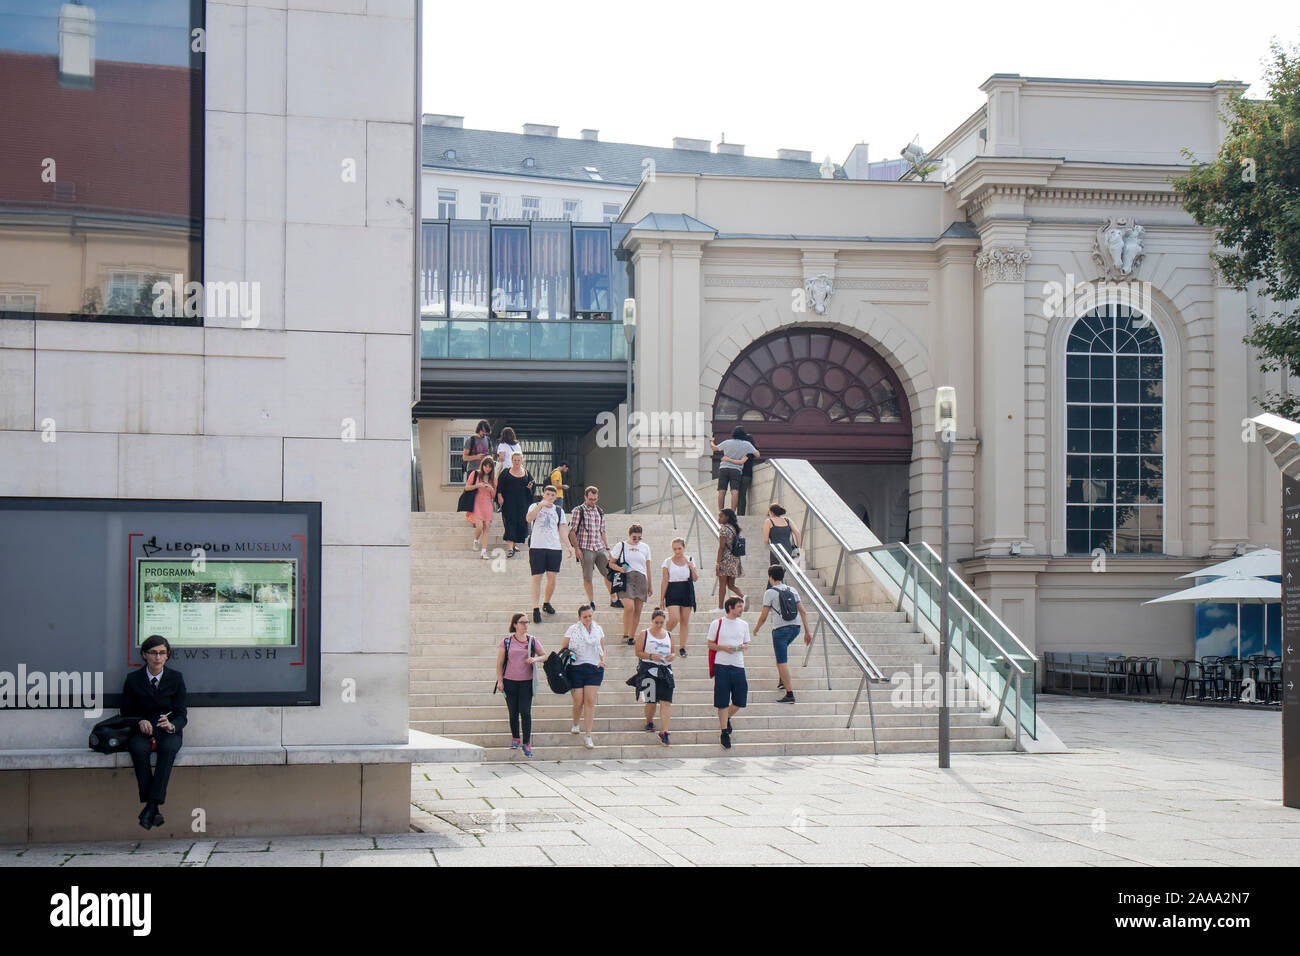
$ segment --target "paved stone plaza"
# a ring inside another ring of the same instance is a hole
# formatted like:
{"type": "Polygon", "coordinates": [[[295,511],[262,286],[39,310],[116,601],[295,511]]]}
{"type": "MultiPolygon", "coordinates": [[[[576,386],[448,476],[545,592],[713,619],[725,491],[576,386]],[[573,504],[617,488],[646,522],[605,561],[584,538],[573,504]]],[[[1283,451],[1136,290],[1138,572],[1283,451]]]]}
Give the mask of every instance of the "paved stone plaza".
{"type": "Polygon", "coordinates": [[[0,847],[0,865],[329,866],[836,864],[1090,865],[1094,866],[1300,864],[1300,813],[1280,806],[1280,714],[1045,696],[1040,712],[1074,752],[1045,755],[954,755],[952,771],[940,773],[933,755],[785,757],[548,762],[540,750],[530,762],[415,766],[413,824],[423,831],[385,836],[337,836],[14,847],[0,847]]]}

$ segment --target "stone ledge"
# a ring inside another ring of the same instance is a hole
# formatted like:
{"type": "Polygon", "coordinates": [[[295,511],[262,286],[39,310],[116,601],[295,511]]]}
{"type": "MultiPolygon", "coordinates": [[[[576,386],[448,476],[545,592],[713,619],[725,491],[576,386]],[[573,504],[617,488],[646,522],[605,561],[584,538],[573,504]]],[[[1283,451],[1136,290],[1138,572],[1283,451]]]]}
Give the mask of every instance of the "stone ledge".
{"type": "MultiPolygon", "coordinates": [[[[480,762],[483,758],[483,748],[411,729],[407,744],[382,744],[204,747],[183,747],[176,761],[176,767],[285,765],[290,764],[378,764],[460,762],[480,762]]],[[[126,769],[132,767],[129,753],[105,755],[81,748],[0,750],[0,771],[67,769],[126,769]]]]}

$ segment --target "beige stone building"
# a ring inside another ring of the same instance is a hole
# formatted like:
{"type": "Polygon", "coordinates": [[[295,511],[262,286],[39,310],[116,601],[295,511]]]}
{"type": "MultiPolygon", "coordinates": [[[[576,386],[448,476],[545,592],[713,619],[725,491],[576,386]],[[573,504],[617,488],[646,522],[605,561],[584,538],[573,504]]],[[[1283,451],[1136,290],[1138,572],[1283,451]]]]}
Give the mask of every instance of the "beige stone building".
{"type": "MultiPolygon", "coordinates": [[[[1261,373],[1243,341],[1255,297],[1218,282],[1211,266],[1212,234],[1183,211],[1171,183],[1190,163],[1214,158],[1223,133],[1217,110],[1241,84],[1060,80],[995,74],[983,84],[988,101],[930,152],[936,169],[926,182],[761,179],[663,173],[639,186],[622,212],[638,310],[634,405],[638,410],[706,415],[719,438],[741,421],[767,455],[810,459],[881,540],[939,541],[941,469],[931,407],[939,385],[956,387],[961,418],[952,463],[953,555],[983,598],[1035,650],[1111,650],[1170,658],[1193,654],[1192,611],[1187,607],[1144,608],[1143,602],[1180,586],[1175,577],[1244,546],[1277,545],[1278,478],[1264,450],[1244,428],[1260,394],[1287,386],[1261,373]]],[[[636,501],[650,504],[663,486],[655,449],[642,448],[635,459],[636,501]]],[[[689,478],[708,479],[711,459],[679,450],[673,453],[689,478]]]]}

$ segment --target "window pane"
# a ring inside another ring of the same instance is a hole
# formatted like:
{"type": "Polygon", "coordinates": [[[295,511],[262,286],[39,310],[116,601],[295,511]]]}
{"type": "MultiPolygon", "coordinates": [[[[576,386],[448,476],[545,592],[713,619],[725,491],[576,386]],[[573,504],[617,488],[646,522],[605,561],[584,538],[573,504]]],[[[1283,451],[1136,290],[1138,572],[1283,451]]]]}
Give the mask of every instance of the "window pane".
{"type": "Polygon", "coordinates": [[[438,224],[424,224],[422,229],[421,258],[419,276],[420,311],[422,315],[447,316],[446,286],[447,282],[447,226],[438,224]]]}
{"type": "Polygon", "coordinates": [[[570,242],[569,230],[565,225],[556,223],[536,223],[532,229],[532,290],[531,299],[534,316],[539,319],[566,320],[571,318],[569,303],[570,281],[570,242]]]}
{"type": "Polygon", "coordinates": [[[507,312],[522,312],[529,308],[528,295],[529,261],[528,228],[521,226],[493,226],[492,231],[492,252],[493,270],[491,307],[494,315],[500,315],[507,312]]]}
{"type": "MultiPolygon", "coordinates": [[[[205,54],[191,50],[191,30],[202,26],[203,5],[169,0],[97,0],[83,5],[51,0],[18,0],[0,4],[0,218],[6,223],[0,241],[0,278],[17,286],[2,289],[0,311],[40,312],[41,318],[129,317],[142,323],[203,324],[202,296],[186,297],[184,284],[202,280],[205,54]]],[[[233,307],[251,310],[252,299],[233,307]]],[[[256,275],[235,277],[252,282],[256,275]]]]}
{"type": "Polygon", "coordinates": [[[449,299],[452,318],[475,318],[487,316],[489,300],[488,275],[488,225],[458,221],[450,226],[450,284],[449,299]]]}
{"type": "Polygon", "coordinates": [[[573,232],[573,264],[576,312],[612,312],[612,296],[610,280],[611,257],[610,236],[608,229],[576,228],[573,232]]]}

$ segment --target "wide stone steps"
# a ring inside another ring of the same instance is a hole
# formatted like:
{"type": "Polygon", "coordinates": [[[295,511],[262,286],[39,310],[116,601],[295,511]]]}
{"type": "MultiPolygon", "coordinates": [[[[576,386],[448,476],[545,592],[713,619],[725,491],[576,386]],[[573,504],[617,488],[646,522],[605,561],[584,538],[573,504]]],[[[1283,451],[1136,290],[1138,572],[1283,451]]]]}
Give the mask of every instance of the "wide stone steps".
{"type": "MultiPolygon", "coordinates": [[[[791,669],[797,704],[778,704],[777,672],[771,647],[771,617],[746,654],[751,704],[737,715],[733,749],[720,747],[704,642],[717,613],[712,548],[701,557],[692,534],[688,547],[702,573],[696,588],[699,606],[691,619],[690,657],[676,662],[671,748],[643,729],[643,706],[624,682],[637,666],[631,649],[622,642],[622,610],[610,607],[601,581],[593,582],[597,621],[606,633],[607,669],[593,723],[594,750],[584,748],[582,735],[570,735],[571,697],[552,694],[542,680],[533,707],[534,760],[867,753],[872,749],[868,699],[874,712],[880,753],[934,752],[937,740],[938,708],[921,695],[899,702],[897,686],[887,682],[867,685],[850,728],[845,727],[862,675],[842,646],[823,629],[805,668],[802,638],[791,647],[791,669]]],[[[412,728],[484,746],[488,760],[526,759],[510,747],[504,698],[492,693],[496,653],[514,611],[531,612],[532,602],[526,547],[510,560],[485,561],[470,546],[472,531],[462,515],[427,513],[412,515],[411,580],[410,718],[412,728]]],[[[814,587],[885,674],[937,674],[937,651],[890,602],[845,607],[842,599],[829,593],[829,572],[807,569],[814,587]]],[[[649,611],[660,602],[660,565],[674,536],[683,536],[688,522],[668,516],[606,513],[611,542],[616,548],[628,524],[640,523],[653,553],[649,576],[655,591],[641,615],[640,629],[649,625],[649,611]]],[[[550,652],[558,647],[586,597],[578,565],[564,561],[551,602],[558,612],[528,626],[550,652]]],[[[952,708],[952,749],[956,752],[1007,751],[1015,746],[992,716],[970,702],[952,708]]],[[[745,620],[754,625],[766,580],[766,556],[761,541],[761,515],[740,519],[751,549],[739,585],[749,598],[745,620]]],[[[486,542],[489,554],[502,546],[498,516],[486,542]]],[[[810,602],[804,604],[814,630],[820,618],[810,602]]]]}

